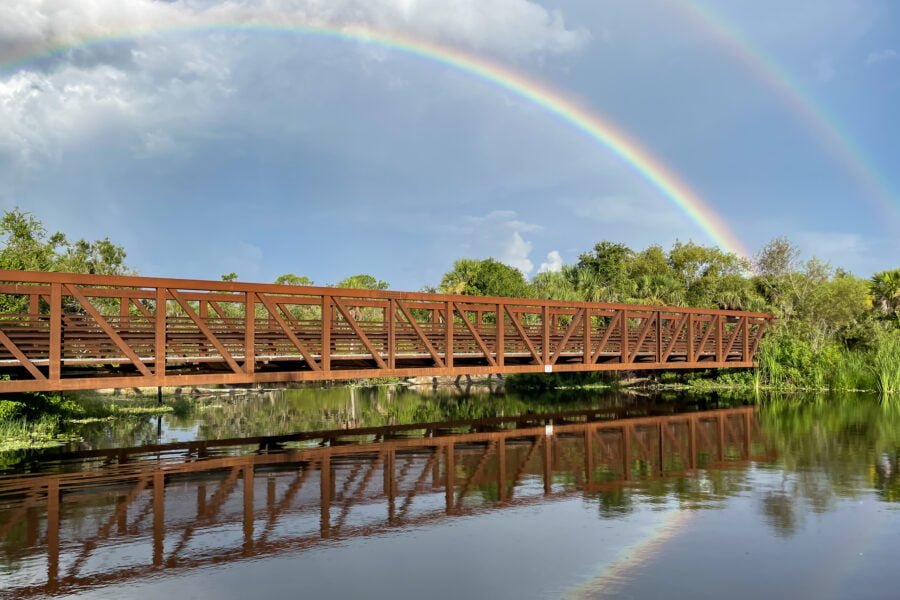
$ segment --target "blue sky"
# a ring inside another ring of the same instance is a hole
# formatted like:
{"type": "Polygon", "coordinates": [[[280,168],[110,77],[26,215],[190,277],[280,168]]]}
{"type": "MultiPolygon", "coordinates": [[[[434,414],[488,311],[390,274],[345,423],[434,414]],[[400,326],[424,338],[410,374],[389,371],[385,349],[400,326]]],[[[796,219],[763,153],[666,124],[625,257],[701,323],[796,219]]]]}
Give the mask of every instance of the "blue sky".
{"type": "MultiPolygon", "coordinates": [[[[372,273],[400,290],[436,283],[457,257],[497,257],[530,275],[569,261],[601,239],[620,241],[635,247],[678,240],[710,243],[704,232],[642,178],[582,133],[528,102],[473,77],[417,57],[360,43],[289,34],[194,31],[93,45],[0,71],[0,208],[19,206],[73,237],[108,237],[127,248],[130,263],[144,275],[212,278],[235,270],[243,281],[270,281],[284,272],[303,274],[324,285],[359,272],[372,273]]],[[[355,24],[441,43],[500,62],[607,116],[693,186],[753,252],[774,236],[785,235],[805,251],[864,276],[900,264],[900,20],[900,4],[890,1],[715,2],[716,12],[756,50],[766,56],[862,150],[859,155],[883,179],[892,197],[876,198],[791,106],[675,1],[531,0],[181,0],[13,0],[0,4],[0,62],[88,37],[209,21],[323,23],[336,28],[355,24]]]]}

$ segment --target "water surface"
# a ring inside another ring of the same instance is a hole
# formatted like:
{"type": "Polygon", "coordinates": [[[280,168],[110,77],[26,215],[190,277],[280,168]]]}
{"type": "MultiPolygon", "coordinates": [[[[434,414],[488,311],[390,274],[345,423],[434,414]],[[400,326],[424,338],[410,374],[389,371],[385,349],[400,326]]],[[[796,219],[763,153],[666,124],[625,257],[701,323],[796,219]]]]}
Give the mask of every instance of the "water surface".
{"type": "Polygon", "coordinates": [[[596,393],[531,399],[504,394],[417,393],[403,390],[342,388],[199,400],[187,411],[84,431],[84,441],[61,450],[7,457],[7,472],[0,477],[0,595],[11,597],[78,596],[100,598],[227,598],[330,595],[334,597],[449,598],[753,597],[892,598],[900,581],[892,562],[900,549],[897,472],[900,443],[900,412],[864,396],[778,399],[747,407],[740,399],[605,396],[596,393]]]}

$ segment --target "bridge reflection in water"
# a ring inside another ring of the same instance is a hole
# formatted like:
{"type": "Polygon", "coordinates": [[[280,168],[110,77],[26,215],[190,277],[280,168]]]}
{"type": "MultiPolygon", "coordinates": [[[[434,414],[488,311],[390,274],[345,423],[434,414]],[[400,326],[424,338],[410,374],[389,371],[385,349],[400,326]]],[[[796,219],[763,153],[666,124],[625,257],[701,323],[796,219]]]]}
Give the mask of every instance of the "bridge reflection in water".
{"type": "Polygon", "coordinates": [[[711,469],[736,467],[767,456],[753,407],[658,416],[627,417],[600,410],[478,421],[321,432],[271,438],[184,443],[146,448],[76,453],[53,468],[58,472],[0,476],[0,543],[5,555],[4,594],[20,597],[57,593],[135,580],[159,571],[177,572],[207,565],[306,549],[330,540],[384,533],[400,527],[407,529],[478,512],[569,497],[574,493],[603,494],[652,479],[711,469]],[[247,450],[248,443],[257,450],[252,454],[228,454],[247,450]]]}

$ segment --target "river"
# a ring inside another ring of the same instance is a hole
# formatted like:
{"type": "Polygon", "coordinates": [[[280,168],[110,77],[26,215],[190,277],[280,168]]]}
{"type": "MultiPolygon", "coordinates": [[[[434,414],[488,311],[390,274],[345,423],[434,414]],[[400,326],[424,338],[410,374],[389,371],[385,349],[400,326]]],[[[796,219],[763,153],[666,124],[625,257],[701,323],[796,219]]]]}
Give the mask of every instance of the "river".
{"type": "MultiPolygon", "coordinates": [[[[881,598],[896,597],[900,579],[894,563],[900,551],[900,408],[862,395],[764,398],[666,393],[637,395],[589,391],[525,396],[481,389],[416,390],[383,387],[302,389],[187,396],[165,400],[176,409],[164,415],[88,423],[76,428],[80,440],[58,449],[0,454],[0,597],[170,598],[328,597],[413,598],[881,598]]],[[[133,404],[134,400],[100,397],[89,401],[133,404]]]]}

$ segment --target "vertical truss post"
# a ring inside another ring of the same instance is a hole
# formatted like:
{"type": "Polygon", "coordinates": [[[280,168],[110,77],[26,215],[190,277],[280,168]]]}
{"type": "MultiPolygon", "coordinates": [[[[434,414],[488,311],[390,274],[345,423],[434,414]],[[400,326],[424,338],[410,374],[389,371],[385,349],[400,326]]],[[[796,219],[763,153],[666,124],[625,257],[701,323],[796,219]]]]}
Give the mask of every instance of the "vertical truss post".
{"type": "Polygon", "coordinates": [[[388,369],[396,369],[396,334],[395,325],[397,317],[397,312],[396,301],[393,297],[388,300],[388,306],[385,310],[385,322],[387,333],[388,369]]]}
{"type": "Polygon", "coordinates": [[[29,314],[32,316],[38,315],[40,311],[40,295],[36,293],[31,293],[33,294],[29,294],[29,314]]]}
{"type": "Polygon", "coordinates": [[[452,301],[447,301],[446,303],[445,342],[445,366],[451,369],[454,365],[454,310],[452,301]]]}
{"type": "Polygon", "coordinates": [[[723,348],[724,326],[722,315],[720,314],[715,317],[716,328],[715,335],[715,350],[716,362],[724,362],[723,348]]]}
{"type": "Polygon", "coordinates": [[[332,303],[331,296],[323,295],[321,301],[321,358],[320,360],[323,372],[331,369],[331,345],[332,323],[332,303]]]}
{"type": "Polygon", "coordinates": [[[155,373],[158,386],[162,385],[166,372],[166,346],[167,294],[167,290],[161,287],[156,289],[155,343],[155,373]]]}
{"type": "Polygon", "coordinates": [[[741,358],[742,362],[750,362],[750,355],[749,316],[743,316],[742,318],[741,325],[743,329],[742,334],[742,356],[741,358]]]}
{"type": "Polygon", "coordinates": [[[662,340],[661,311],[656,311],[655,317],[656,321],[656,343],[655,348],[656,358],[655,363],[663,363],[663,345],[662,340]]]}
{"type": "Polygon", "coordinates": [[[127,326],[129,321],[130,312],[129,309],[130,301],[127,296],[123,295],[123,296],[119,298],[119,308],[120,326],[127,326]]]}
{"type": "Polygon", "coordinates": [[[54,382],[59,382],[61,377],[62,341],[62,288],[60,283],[51,283],[50,306],[49,359],[49,379],[54,382]]]}
{"type": "Polygon", "coordinates": [[[628,320],[628,314],[627,310],[622,309],[619,311],[620,317],[620,363],[623,364],[630,362],[629,349],[629,341],[628,337],[629,333],[628,320]]]}
{"type": "Polygon", "coordinates": [[[582,364],[592,364],[592,347],[591,330],[592,326],[591,313],[591,309],[587,307],[584,308],[583,325],[583,351],[582,364]]]}
{"type": "Polygon", "coordinates": [[[255,305],[256,295],[252,292],[245,292],[245,310],[244,369],[246,373],[251,374],[255,372],[256,361],[255,354],[255,305]]]}
{"type": "Polygon", "coordinates": [[[550,307],[546,303],[542,308],[542,361],[545,366],[551,364],[550,333],[550,307]]]}
{"type": "Polygon", "coordinates": [[[505,315],[504,306],[502,303],[498,303],[496,307],[496,340],[495,345],[496,363],[499,368],[503,368],[505,364],[505,315]]]}
{"type": "Polygon", "coordinates": [[[689,312],[688,319],[688,328],[686,338],[686,349],[687,361],[690,363],[696,362],[695,343],[695,333],[694,314],[689,312]]]}

